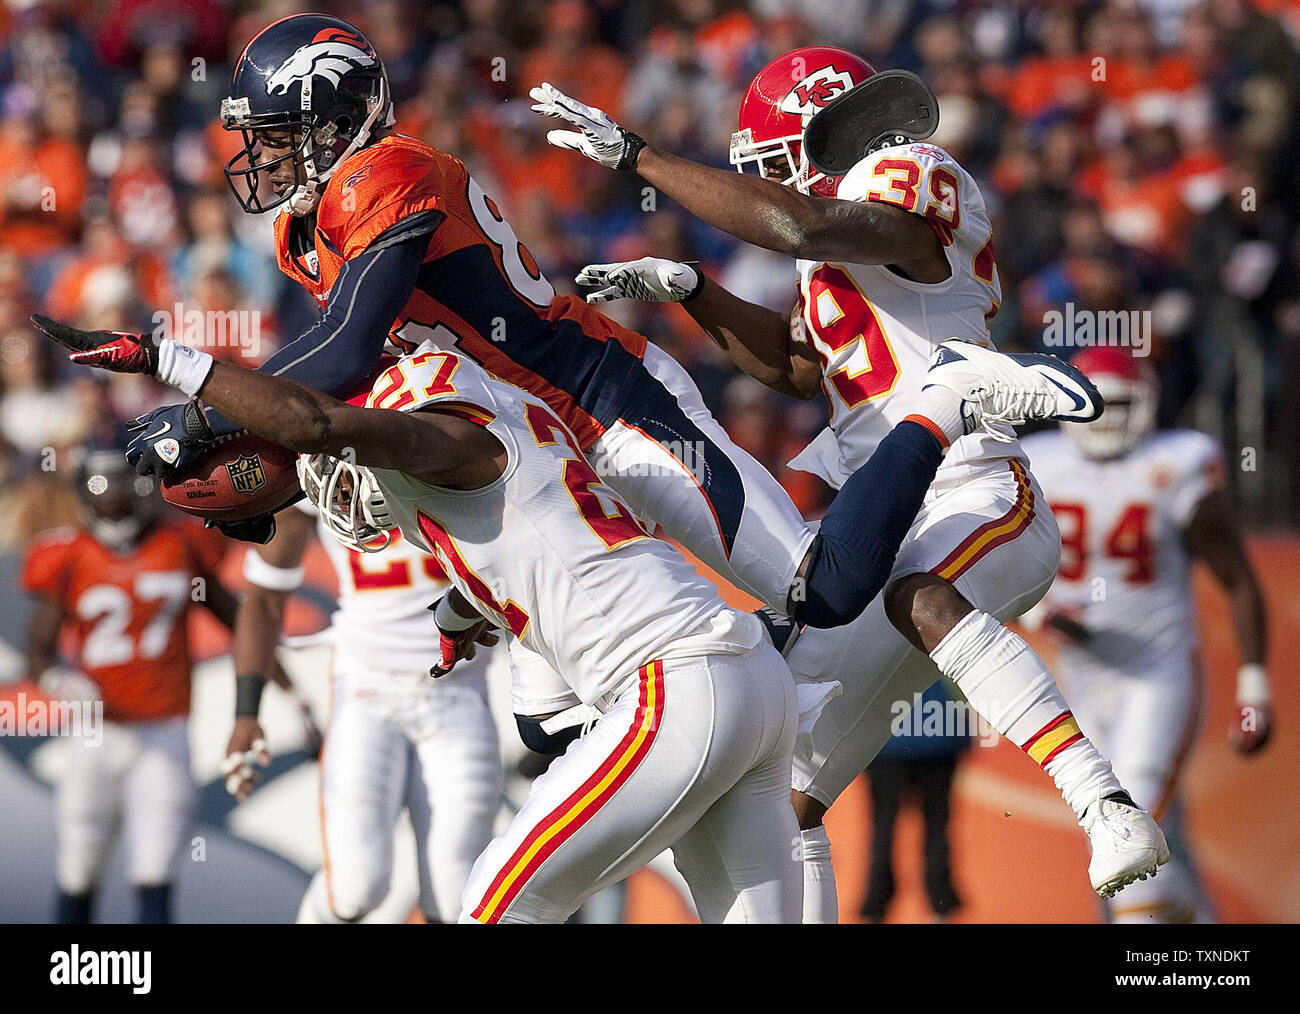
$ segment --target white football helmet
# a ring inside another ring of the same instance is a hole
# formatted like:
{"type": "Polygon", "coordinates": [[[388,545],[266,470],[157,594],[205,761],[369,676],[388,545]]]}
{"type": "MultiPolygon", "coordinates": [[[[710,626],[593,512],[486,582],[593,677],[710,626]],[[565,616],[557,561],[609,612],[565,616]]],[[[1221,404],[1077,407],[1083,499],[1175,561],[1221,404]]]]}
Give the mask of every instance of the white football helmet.
{"type": "Polygon", "coordinates": [[[392,542],[391,531],[397,526],[375,477],[369,469],[323,454],[300,454],[296,465],[299,481],[308,499],[317,509],[321,518],[340,543],[349,548],[362,552],[380,552],[392,542]]]}

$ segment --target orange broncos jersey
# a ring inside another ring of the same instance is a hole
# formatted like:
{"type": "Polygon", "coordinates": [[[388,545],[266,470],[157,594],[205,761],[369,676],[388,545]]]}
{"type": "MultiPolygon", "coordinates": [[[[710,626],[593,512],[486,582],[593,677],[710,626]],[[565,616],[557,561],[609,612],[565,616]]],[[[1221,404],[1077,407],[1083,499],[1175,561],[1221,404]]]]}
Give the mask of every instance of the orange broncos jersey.
{"type": "Polygon", "coordinates": [[[279,268],[309,291],[324,310],[343,263],[363,252],[381,233],[412,215],[433,211],[443,218],[430,238],[416,287],[388,334],[391,342],[405,354],[427,341],[466,353],[495,375],[545,400],[587,449],[618,417],[642,369],[646,339],[608,319],[576,295],[558,295],[497,208],[457,159],[404,135],[390,135],[343,161],[328,181],[316,210],[313,236],[305,235],[311,217],[295,218],[285,211],[274,222],[279,268]]]}
{"type": "Polygon", "coordinates": [[[154,525],[135,549],[119,557],[81,529],[54,529],[37,538],[27,553],[20,582],[25,591],[57,600],[66,610],[65,629],[71,631],[75,645],[75,662],[99,687],[106,719],[121,721],[147,721],[188,714],[190,702],[191,655],[186,621],[195,577],[214,571],[222,549],[189,524],[165,521],[154,525]]]}

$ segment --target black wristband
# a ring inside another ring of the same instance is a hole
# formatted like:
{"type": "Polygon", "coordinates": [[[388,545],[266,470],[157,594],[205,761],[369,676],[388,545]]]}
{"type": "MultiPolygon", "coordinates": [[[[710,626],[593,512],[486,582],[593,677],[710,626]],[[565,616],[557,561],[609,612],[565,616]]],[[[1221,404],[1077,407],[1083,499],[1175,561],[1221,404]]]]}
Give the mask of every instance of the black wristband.
{"type": "Polygon", "coordinates": [[[630,171],[635,170],[638,157],[641,150],[646,146],[646,142],[638,135],[630,131],[624,130],[624,149],[616,169],[620,171],[630,171]]]}
{"type": "Polygon", "coordinates": [[[258,718],[260,701],[265,685],[265,680],[261,674],[245,674],[236,676],[236,699],[235,712],[236,718],[258,718]]]}

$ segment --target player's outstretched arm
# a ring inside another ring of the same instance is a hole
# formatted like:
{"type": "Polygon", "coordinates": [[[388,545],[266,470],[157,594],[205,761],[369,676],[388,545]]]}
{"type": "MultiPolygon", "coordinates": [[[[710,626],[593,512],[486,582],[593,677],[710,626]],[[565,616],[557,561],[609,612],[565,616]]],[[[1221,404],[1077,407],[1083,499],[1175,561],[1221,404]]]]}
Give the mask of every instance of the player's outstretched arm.
{"type": "Polygon", "coordinates": [[[810,345],[792,340],[792,330],[801,327],[797,306],[789,317],[742,299],[710,279],[706,280],[697,297],[684,307],[700,326],[727,354],[736,366],[755,379],[776,391],[805,400],[816,397],[821,391],[821,368],[810,345]]]}
{"type": "Polygon", "coordinates": [[[1185,542],[1190,552],[1206,564],[1229,597],[1241,659],[1237,689],[1238,721],[1230,731],[1232,744],[1245,754],[1262,748],[1272,732],[1271,698],[1266,672],[1267,619],[1264,601],[1257,577],[1245,552],[1238,524],[1227,491],[1216,490],[1204,498],[1197,507],[1185,532],[1185,542]]]}
{"type": "Polygon", "coordinates": [[[213,362],[211,372],[199,391],[204,400],[257,435],[294,450],[345,458],[359,465],[398,470],[428,483],[462,489],[477,489],[501,475],[506,454],[500,442],[483,427],[464,419],[434,411],[410,413],[354,407],[291,380],[241,369],[222,362],[213,362]]]}
{"type": "Polygon", "coordinates": [[[218,362],[212,356],[169,340],[158,341],[136,334],[82,331],[35,315],[31,321],[49,337],[70,350],[70,361],[118,372],[145,373],[192,396],[199,395],[215,409],[252,432],[292,450],[342,457],[360,465],[399,470],[424,482],[462,489],[478,489],[499,477],[507,461],[505,449],[487,429],[461,418],[432,411],[407,413],[354,407],[289,379],[218,362]]]}
{"type": "Polygon", "coordinates": [[[809,345],[791,341],[791,329],[801,322],[739,298],[707,277],[697,265],[646,256],[635,261],[586,265],[576,277],[577,284],[593,289],[585,298],[592,304],[624,298],[679,303],[744,372],[777,391],[804,399],[815,397],[820,389],[821,370],[809,345]]]}
{"type": "Polygon", "coordinates": [[[876,202],[854,202],[806,195],[774,181],[706,166],[647,146],[640,151],[635,168],[641,176],[696,217],[744,241],[802,260],[901,265],[915,281],[943,281],[948,269],[935,233],[922,217],[892,205],[876,202]]]}
{"type": "Polygon", "coordinates": [[[948,267],[936,235],[923,218],[897,207],[876,202],[859,203],[808,196],[774,181],[713,168],[656,149],[620,126],[601,110],[587,106],[545,83],[530,92],[535,112],[567,121],[578,130],[553,130],[546,135],[550,144],[579,152],[610,168],[634,171],[700,219],[747,242],[799,259],[899,265],[917,282],[939,282],[948,277],[948,267]]]}

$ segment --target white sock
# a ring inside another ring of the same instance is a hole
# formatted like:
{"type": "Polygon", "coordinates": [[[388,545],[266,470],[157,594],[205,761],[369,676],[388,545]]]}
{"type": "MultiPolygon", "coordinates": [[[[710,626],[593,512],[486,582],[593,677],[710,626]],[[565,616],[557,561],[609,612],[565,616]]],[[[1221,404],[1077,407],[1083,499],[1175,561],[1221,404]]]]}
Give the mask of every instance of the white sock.
{"type": "Polygon", "coordinates": [[[1004,736],[1024,751],[1047,771],[1080,821],[1085,809],[1099,798],[1122,790],[1107,760],[1080,731],[1051,674],[1026,642],[991,616],[975,610],[959,621],[930,654],[936,664],[961,690],[972,706],[1004,736]]]}
{"type": "Polygon", "coordinates": [[[838,905],[834,872],[831,860],[830,844],[824,825],[801,831],[802,853],[802,865],[804,881],[803,924],[836,924],[838,920],[838,905]]]}
{"type": "Polygon", "coordinates": [[[933,427],[926,427],[932,431],[936,428],[942,432],[949,445],[965,433],[962,411],[963,401],[956,393],[945,387],[935,384],[923,390],[915,403],[912,415],[922,417],[932,423],[933,427]]]}

